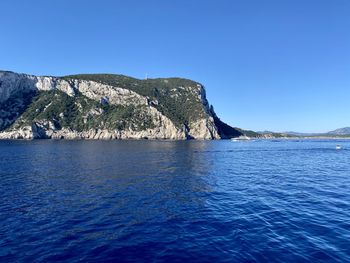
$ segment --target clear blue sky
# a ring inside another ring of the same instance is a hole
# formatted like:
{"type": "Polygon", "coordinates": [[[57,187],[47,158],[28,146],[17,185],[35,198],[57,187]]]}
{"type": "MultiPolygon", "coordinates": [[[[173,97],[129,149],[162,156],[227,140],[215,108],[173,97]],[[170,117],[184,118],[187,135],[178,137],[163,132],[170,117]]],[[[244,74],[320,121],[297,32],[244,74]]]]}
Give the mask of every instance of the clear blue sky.
{"type": "Polygon", "coordinates": [[[118,73],[143,78],[147,72],[150,77],[161,77],[178,76],[197,80],[206,86],[208,98],[221,118],[229,124],[248,129],[281,131],[290,130],[319,132],[350,125],[350,0],[214,0],[146,0],[111,1],[65,0],[54,1],[42,0],[0,0],[0,69],[43,75],[61,75],[77,73],[118,73]]]}

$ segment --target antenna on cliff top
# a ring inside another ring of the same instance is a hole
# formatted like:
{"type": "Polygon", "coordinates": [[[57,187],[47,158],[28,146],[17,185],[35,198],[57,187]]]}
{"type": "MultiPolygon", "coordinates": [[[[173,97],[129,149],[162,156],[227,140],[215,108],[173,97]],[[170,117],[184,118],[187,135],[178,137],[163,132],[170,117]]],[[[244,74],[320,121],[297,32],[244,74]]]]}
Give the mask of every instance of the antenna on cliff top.
{"type": "Polygon", "coordinates": [[[147,81],[148,77],[148,73],[145,74],[145,78],[147,81]]]}

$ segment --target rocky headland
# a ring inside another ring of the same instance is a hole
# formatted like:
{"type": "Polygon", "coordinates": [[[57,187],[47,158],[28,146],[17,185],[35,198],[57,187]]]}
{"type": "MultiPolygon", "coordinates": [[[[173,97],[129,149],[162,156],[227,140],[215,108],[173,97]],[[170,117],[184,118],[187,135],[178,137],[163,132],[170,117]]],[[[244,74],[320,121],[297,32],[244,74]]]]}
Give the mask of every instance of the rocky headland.
{"type": "Polygon", "coordinates": [[[205,140],[234,138],[243,135],[243,130],[231,127],[220,120],[208,102],[204,87],[200,84],[190,80],[178,78],[165,78],[141,80],[121,75],[101,74],[74,75],[62,77],[36,76],[5,71],[0,71],[0,139],[168,139],[172,140],[201,139],[205,140]]]}

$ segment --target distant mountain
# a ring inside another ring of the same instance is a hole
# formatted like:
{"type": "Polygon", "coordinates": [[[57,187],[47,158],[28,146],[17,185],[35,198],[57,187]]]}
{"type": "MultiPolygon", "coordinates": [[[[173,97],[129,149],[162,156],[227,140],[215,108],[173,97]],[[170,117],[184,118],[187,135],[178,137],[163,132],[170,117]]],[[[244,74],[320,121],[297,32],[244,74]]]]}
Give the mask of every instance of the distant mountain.
{"type": "Polygon", "coordinates": [[[308,136],[319,136],[323,134],[321,133],[306,133],[298,132],[288,131],[283,133],[293,136],[301,136],[299,137],[308,136]]]}
{"type": "Polygon", "coordinates": [[[340,128],[333,131],[328,132],[328,134],[333,135],[350,135],[350,127],[343,127],[345,128],[340,128]]]}
{"type": "Polygon", "coordinates": [[[257,137],[266,138],[283,138],[294,137],[294,135],[291,135],[286,133],[282,133],[270,131],[266,130],[267,131],[259,131],[257,132],[260,136],[257,137]]]}
{"type": "Polygon", "coordinates": [[[350,127],[346,127],[344,128],[340,128],[333,131],[322,133],[305,133],[289,131],[283,133],[286,134],[287,134],[291,136],[304,137],[319,137],[317,136],[325,137],[329,137],[340,136],[338,137],[350,136],[350,127]]]}

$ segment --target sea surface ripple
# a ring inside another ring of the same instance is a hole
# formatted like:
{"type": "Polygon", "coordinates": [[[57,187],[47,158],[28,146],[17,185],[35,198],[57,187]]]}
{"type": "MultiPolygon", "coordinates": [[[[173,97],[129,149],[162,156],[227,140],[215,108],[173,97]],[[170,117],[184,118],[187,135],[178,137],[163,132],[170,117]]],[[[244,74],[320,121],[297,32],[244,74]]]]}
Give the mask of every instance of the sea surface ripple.
{"type": "Polygon", "coordinates": [[[42,140],[38,141],[0,141],[0,262],[237,262],[350,262],[350,141],[320,140],[295,140],[243,142],[221,141],[62,141],[42,140]],[[342,144],[342,150],[335,150],[336,144],[342,144]]]}

